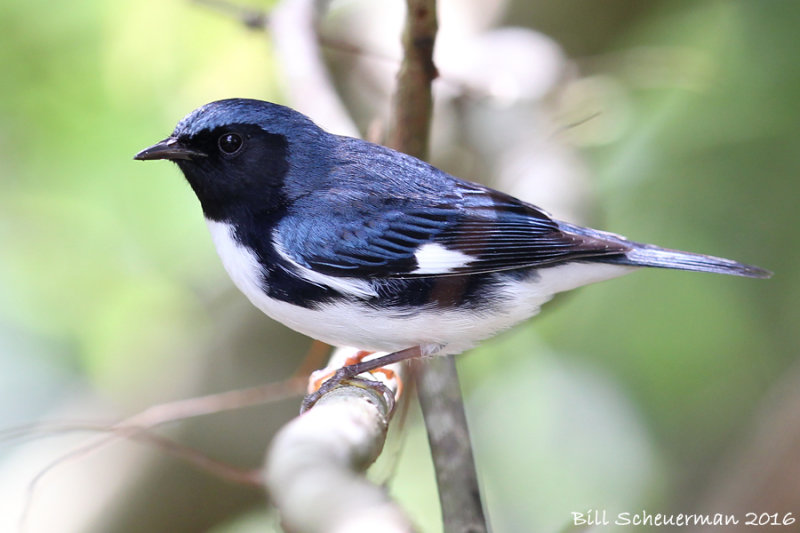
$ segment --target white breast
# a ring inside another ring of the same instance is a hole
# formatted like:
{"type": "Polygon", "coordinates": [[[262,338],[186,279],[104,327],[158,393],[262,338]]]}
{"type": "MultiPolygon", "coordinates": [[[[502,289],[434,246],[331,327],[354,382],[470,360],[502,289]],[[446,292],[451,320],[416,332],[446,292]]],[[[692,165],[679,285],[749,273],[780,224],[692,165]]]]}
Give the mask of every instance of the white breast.
{"type": "Polygon", "coordinates": [[[254,254],[235,240],[232,226],[226,223],[206,219],[207,224],[213,241],[225,269],[236,286],[249,298],[251,302],[257,305],[256,300],[262,292],[262,278],[260,266],[254,254]]]}

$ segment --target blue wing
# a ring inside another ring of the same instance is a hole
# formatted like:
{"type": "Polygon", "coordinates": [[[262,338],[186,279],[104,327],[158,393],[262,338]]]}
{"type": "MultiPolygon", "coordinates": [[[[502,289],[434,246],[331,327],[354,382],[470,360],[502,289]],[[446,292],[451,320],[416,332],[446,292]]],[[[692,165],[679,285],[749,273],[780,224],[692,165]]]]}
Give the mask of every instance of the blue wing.
{"type": "Polygon", "coordinates": [[[417,159],[356,139],[338,138],[334,156],[322,171],[317,160],[307,170],[314,173],[314,180],[305,180],[301,171],[284,183],[290,192],[285,213],[273,231],[273,243],[297,265],[328,276],[393,279],[473,274],[545,266],[565,261],[586,260],[615,264],[716,272],[753,277],[769,277],[769,271],[721,258],[665,249],[628,240],[616,235],[556,221],[536,207],[486,187],[457,179],[417,159]]]}
{"type": "Polygon", "coordinates": [[[346,163],[336,168],[332,186],[306,193],[295,201],[277,227],[275,237],[285,254],[302,266],[327,275],[376,278],[400,278],[481,273],[538,266],[575,259],[624,253],[628,249],[624,244],[564,230],[544,212],[512,197],[485,187],[456,179],[421,161],[404,157],[398,161],[396,153],[389,154],[384,162],[373,150],[369,154],[369,160],[360,165],[361,158],[354,157],[351,149],[346,163]]]}

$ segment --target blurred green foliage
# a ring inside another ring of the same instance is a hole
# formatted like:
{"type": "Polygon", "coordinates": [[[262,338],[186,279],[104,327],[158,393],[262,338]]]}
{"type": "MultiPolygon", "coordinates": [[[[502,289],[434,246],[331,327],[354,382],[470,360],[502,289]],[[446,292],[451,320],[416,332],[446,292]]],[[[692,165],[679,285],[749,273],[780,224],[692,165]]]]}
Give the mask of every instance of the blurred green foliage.
{"type": "MultiPolygon", "coordinates": [[[[800,3],[788,1],[656,1],[629,20],[624,2],[609,2],[622,25],[603,38],[551,33],[567,50],[605,58],[599,72],[624,87],[630,118],[618,140],[586,150],[599,196],[596,225],[641,240],[753,262],[777,272],[770,282],[671,272],[643,272],[562,297],[540,317],[462,357],[461,364],[490,505],[503,509],[500,530],[512,530],[535,512],[545,516],[538,525],[555,529],[585,505],[692,501],[721,454],[740,438],[763,398],[795,362],[800,348],[800,296],[797,177],[800,173],[800,64],[796,42],[800,3]],[[667,66],[635,51],[672,50],[667,66]],[[608,462],[616,451],[627,460],[608,462]]],[[[279,70],[267,39],[209,11],[181,2],[139,1],[61,3],[9,0],[0,5],[0,248],[0,400],[17,406],[1,424],[36,416],[56,388],[78,381],[124,404],[177,354],[214,341],[216,324],[207,305],[230,286],[214,254],[193,195],[171,165],[141,165],[130,159],[139,149],[167,135],[178,118],[203,102],[240,95],[281,101],[279,70]],[[12,385],[17,379],[34,384],[24,390],[12,385]]],[[[418,459],[404,457],[396,486],[408,501],[418,500],[423,525],[436,524],[431,482],[408,473],[418,459]]],[[[510,23],[524,24],[538,3],[517,2],[510,23]]],[[[409,448],[424,455],[419,427],[412,427],[409,448]]],[[[581,3],[563,2],[564,13],[581,3]]]]}
{"type": "Polygon", "coordinates": [[[91,373],[101,386],[108,379],[121,386],[118,373],[151,372],[176,336],[192,334],[202,322],[195,293],[212,290],[222,279],[198,210],[176,170],[167,166],[145,168],[130,160],[137,150],[168,134],[177,117],[208,100],[231,95],[275,97],[277,91],[271,55],[264,39],[209,11],[172,2],[86,2],[75,5],[52,5],[47,3],[6,2],[0,10],[5,44],[0,52],[0,65],[4,71],[0,101],[0,152],[4,166],[1,197],[3,261],[0,265],[0,316],[7,327],[45,336],[57,342],[52,361],[91,373]]]}
{"type": "MultiPolygon", "coordinates": [[[[538,332],[566,358],[592,368],[631,401],[652,442],[644,446],[650,450],[651,485],[639,496],[641,504],[661,509],[692,509],[710,487],[709,478],[733,450],[740,450],[751,428],[765,418],[761,398],[773,396],[800,353],[797,298],[800,291],[796,176],[800,175],[800,99],[798,48],[791,43],[800,15],[800,5],[788,2],[661,2],[603,50],[603,75],[613,76],[627,90],[630,121],[618,141],[586,151],[596,171],[601,216],[593,224],[640,240],[754,262],[776,271],[773,279],[765,282],[661,271],[642,272],[566,295],[526,327],[538,332]],[[659,62],[659,51],[671,50],[669,63],[659,62]]],[[[533,353],[522,333],[511,333],[517,343],[489,342],[461,361],[472,386],[478,387],[498,362],[497,349],[508,349],[512,366],[510,383],[492,392],[501,397],[487,411],[510,405],[520,425],[529,414],[526,407],[513,408],[518,376],[533,353]]],[[[590,498],[543,495],[528,502],[549,502],[532,515],[545,530],[567,520],[568,510],[581,511],[578,500],[595,509],[615,505],[614,478],[596,464],[584,471],[584,482],[596,476],[607,484],[590,498]]],[[[554,457],[555,450],[566,450],[564,461],[581,456],[560,445],[550,448],[551,469],[552,479],[525,480],[526,470],[509,468],[508,476],[521,475],[513,490],[551,488],[568,468],[554,457]]],[[[586,423],[601,421],[606,409],[600,403],[586,423]]],[[[487,456],[501,454],[506,442],[493,446],[487,456]]],[[[602,425],[587,433],[599,436],[612,425],[602,425]]],[[[535,373],[527,375],[530,388],[536,386],[535,373]]],[[[597,443],[593,440],[582,444],[591,450],[597,443]]],[[[571,401],[580,401],[580,390],[571,401]]]]}

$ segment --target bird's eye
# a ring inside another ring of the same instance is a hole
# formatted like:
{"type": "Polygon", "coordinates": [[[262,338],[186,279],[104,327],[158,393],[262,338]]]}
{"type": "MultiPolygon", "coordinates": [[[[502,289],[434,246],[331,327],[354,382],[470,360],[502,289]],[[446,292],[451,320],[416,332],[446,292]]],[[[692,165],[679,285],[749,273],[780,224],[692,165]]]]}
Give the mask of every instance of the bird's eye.
{"type": "Polygon", "coordinates": [[[229,132],[222,135],[218,141],[218,146],[222,152],[228,155],[234,155],[240,150],[243,144],[243,138],[238,134],[229,132]]]}

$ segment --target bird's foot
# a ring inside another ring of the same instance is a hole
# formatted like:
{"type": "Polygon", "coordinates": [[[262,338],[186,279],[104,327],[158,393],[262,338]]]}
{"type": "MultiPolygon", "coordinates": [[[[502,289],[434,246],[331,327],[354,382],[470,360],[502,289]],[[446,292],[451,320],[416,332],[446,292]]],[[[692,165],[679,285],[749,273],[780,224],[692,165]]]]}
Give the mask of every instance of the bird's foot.
{"type": "Polygon", "coordinates": [[[386,366],[395,363],[420,356],[420,347],[414,347],[367,360],[364,359],[375,352],[361,351],[357,352],[354,356],[348,357],[340,368],[334,370],[324,369],[312,374],[309,384],[308,393],[301,406],[301,413],[307,411],[324,395],[341,385],[345,384],[357,386],[375,391],[387,400],[391,407],[401,395],[404,387],[398,373],[386,366]],[[363,377],[356,377],[362,374],[368,374],[363,377]]]}
{"type": "Polygon", "coordinates": [[[307,393],[310,394],[320,389],[324,383],[334,377],[337,372],[342,368],[354,365],[363,361],[367,357],[376,352],[358,350],[355,355],[347,357],[341,365],[342,366],[332,369],[330,366],[313,372],[310,377],[309,380],[307,393]]]}
{"type": "Polygon", "coordinates": [[[317,390],[306,395],[301,405],[300,414],[304,413],[310,409],[324,396],[340,386],[354,386],[373,391],[385,400],[389,413],[393,409],[396,401],[395,392],[379,380],[357,377],[348,377],[343,372],[340,376],[338,370],[334,375],[327,379],[317,390]]]}

